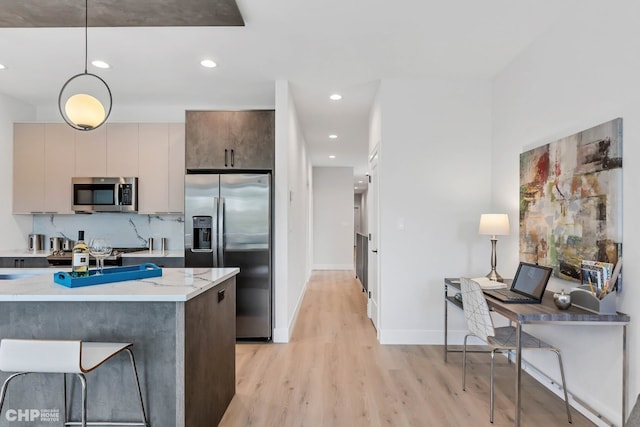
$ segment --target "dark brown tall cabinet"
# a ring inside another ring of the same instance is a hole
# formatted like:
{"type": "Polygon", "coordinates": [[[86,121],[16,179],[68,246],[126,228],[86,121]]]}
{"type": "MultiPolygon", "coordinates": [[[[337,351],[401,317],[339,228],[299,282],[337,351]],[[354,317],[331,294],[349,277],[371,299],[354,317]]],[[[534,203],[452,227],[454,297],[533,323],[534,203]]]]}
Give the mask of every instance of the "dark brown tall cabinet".
{"type": "Polygon", "coordinates": [[[202,170],[206,169],[217,170],[231,169],[238,170],[273,170],[275,154],[275,110],[253,110],[249,111],[186,111],[186,170],[202,170]]]}

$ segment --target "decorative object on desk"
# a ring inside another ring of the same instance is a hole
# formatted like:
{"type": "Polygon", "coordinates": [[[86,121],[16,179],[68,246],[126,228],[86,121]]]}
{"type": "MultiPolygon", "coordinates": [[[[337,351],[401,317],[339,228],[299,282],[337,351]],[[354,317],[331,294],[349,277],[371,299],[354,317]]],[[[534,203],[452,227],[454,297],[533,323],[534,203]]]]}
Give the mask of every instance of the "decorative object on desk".
{"type": "Polygon", "coordinates": [[[479,234],[484,235],[490,235],[491,237],[492,250],[491,255],[491,271],[486,277],[493,281],[503,282],[503,278],[496,272],[497,258],[496,253],[497,235],[509,235],[509,220],[507,214],[482,214],[480,219],[479,230],[479,234]]]}
{"type": "Polygon", "coordinates": [[[559,293],[554,293],[553,297],[554,301],[554,303],[559,309],[564,310],[568,309],[571,305],[571,297],[569,294],[565,294],[564,289],[559,293]]]}
{"type": "Polygon", "coordinates": [[[110,89],[106,82],[100,77],[87,71],[88,33],[88,0],[85,0],[85,24],[84,28],[85,38],[85,53],[84,72],[73,76],[65,82],[58,96],[58,107],[64,121],[74,129],[82,131],[90,131],[102,125],[110,115],[112,104],[112,97],[110,89]]]}
{"type": "Polygon", "coordinates": [[[134,280],[146,278],[162,276],[162,269],[153,263],[146,263],[132,266],[109,268],[104,270],[103,274],[98,274],[95,270],[91,271],[89,276],[77,278],[66,272],[58,272],[53,274],[54,282],[67,287],[72,288],[93,285],[123,281],[134,280]]]}
{"type": "Polygon", "coordinates": [[[609,291],[600,290],[592,286],[582,286],[572,289],[571,294],[572,305],[597,314],[616,314],[616,291],[607,290],[609,291]]]}
{"type": "Polygon", "coordinates": [[[104,238],[98,237],[91,240],[89,246],[89,251],[92,256],[96,258],[97,274],[103,274],[104,264],[104,259],[110,255],[112,250],[111,242],[104,238]]]}
{"type": "Polygon", "coordinates": [[[520,260],[553,267],[555,276],[563,279],[581,281],[581,259],[597,260],[614,264],[622,253],[622,119],[618,118],[594,127],[525,152],[520,155],[520,260]]]}
{"type": "Polygon", "coordinates": [[[478,278],[474,278],[470,279],[472,280],[479,284],[480,286],[483,290],[492,289],[505,289],[509,287],[503,282],[500,282],[492,280],[486,277],[480,277],[478,278]]]}

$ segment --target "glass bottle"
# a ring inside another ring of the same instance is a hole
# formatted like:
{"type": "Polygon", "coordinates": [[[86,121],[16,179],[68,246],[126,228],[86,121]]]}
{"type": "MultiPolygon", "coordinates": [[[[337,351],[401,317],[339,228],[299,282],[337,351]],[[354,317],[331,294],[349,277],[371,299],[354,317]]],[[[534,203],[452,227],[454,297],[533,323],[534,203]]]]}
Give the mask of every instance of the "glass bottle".
{"type": "Polygon", "coordinates": [[[89,249],[87,245],[84,240],[84,231],[81,229],[78,233],[78,240],[73,248],[72,255],[72,271],[71,273],[72,277],[85,277],[89,276],[89,260],[90,254],[89,249]]]}

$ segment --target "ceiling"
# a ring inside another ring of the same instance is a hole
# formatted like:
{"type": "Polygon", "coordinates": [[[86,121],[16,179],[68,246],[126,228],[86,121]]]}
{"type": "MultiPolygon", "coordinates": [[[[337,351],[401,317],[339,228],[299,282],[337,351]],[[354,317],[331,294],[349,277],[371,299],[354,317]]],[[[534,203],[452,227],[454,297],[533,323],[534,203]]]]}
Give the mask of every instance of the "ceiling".
{"type": "MultiPolygon", "coordinates": [[[[380,79],[415,79],[453,77],[488,79],[495,75],[550,26],[563,20],[588,3],[583,0],[453,0],[449,1],[423,0],[321,0],[237,0],[244,26],[166,26],[89,29],[89,61],[100,58],[113,66],[105,71],[88,66],[110,84],[114,100],[112,116],[113,121],[127,121],[117,112],[136,107],[182,106],[186,109],[273,108],[275,101],[274,81],[288,80],[296,104],[312,164],[319,166],[353,166],[357,180],[362,180],[367,170],[368,138],[368,117],[380,79]],[[198,64],[205,57],[218,62],[218,68],[206,69],[198,64]],[[329,95],[335,92],[343,94],[342,101],[329,101],[329,95]],[[329,133],[339,135],[334,141],[328,138],[329,133]]],[[[46,110],[56,108],[58,91],[70,76],[83,70],[84,39],[82,28],[0,28],[0,63],[8,67],[0,72],[0,92],[46,110]]],[[[94,1],[113,2],[118,6],[145,2],[148,15],[168,16],[178,12],[176,5],[197,4],[206,0],[89,0],[90,20],[94,1]]],[[[32,4],[26,10],[43,12],[44,17],[59,15],[49,6],[53,1],[25,0],[32,4]]],[[[6,5],[22,3],[14,0],[0,0],[4,15],[6,5]]],[[[83,0],[73,0],[82,11],[83,0]]],[[[70,6],[72,0],[57,0],[70,6]]]]}

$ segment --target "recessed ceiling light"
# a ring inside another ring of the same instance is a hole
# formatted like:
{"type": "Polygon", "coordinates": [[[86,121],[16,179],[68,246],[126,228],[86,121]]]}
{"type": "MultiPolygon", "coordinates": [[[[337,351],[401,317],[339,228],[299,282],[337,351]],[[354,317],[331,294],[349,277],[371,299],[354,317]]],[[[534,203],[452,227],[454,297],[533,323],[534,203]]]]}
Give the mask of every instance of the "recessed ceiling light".
{"type": "Polygon", "coordinates": [[[336,93],[337,94],[334,94],[330,95],[330,99],[335,101],[343,99],[341,95],[336,93]]]}
{"type": "Polygon", "coordinates": [[[336,139],[339,137],[335,134],[332,134],[328,136],[330,137],[328,138],[332,139],[336,139]]]}
{"type": "Polygon", "coordinates": [[[0,69],[7,69],[5,68],[7,67],[2,64],[0,64],[0,69]]]}
{"type": "Polygon", "coordinates": [[[110,65],[104,61],[100,60],[94,60],[93,62],[92,60],[92,65],[98,68],[106,69],[110,68],[110,65]]]}
{"type": "Polygon", "coordinates": [[[360,180],[357,182],[361,184],[364,182],[360,180]]]}
{"type": "Polygon", "coordinates": [[[334,155],[330,155],[329,157],[330,159],[334,159],[337,157],[334,155]]]}
{"type": "Polygon", "coordinates": [[[203,67],[210,68],[215,68],[217,65],[214,61],[209,59],[204,59],[206,60],[202,60],[200,63],[203,67]]]}

